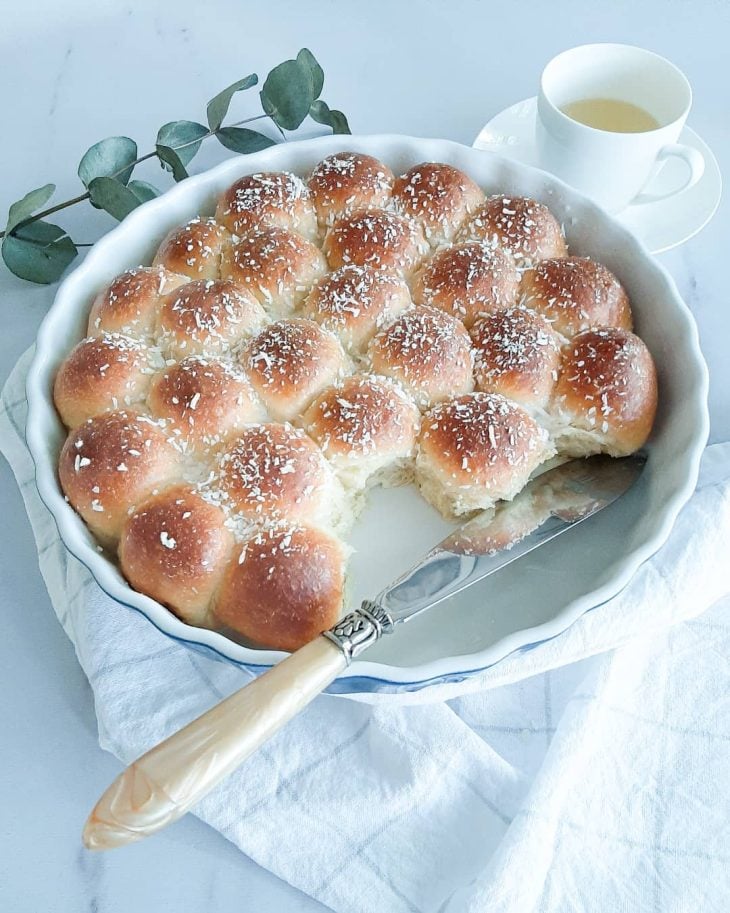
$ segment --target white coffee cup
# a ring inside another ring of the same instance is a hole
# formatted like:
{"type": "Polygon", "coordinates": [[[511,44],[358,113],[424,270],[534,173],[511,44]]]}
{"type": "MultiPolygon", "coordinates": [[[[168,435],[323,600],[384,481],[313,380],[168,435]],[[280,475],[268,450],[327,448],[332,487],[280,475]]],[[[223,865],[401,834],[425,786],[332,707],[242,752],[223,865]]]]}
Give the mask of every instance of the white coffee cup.
{"type": "Polygon", "coordinates": [[[536,144],[541,167],[553,173],[612,212],[618,212],[630,204],[653,202],[679,193],[694,185],[703,175],[704,160],[699,150],[677,143],[691,106],[692,96],[690,85],[683,73],[669,61],[649,51],[632,46],[606,43],[580,46],[563,52],[551,60],[542,73],[536,118],[536,144]],[[593,98],[610,99],[632,103],[648,112],[659,124],[657,128],[642,132],[614,132],[585,125],[564,113],[562,109],[577,101],[593,98]],[[659,194],[645,190],[669,156],[677,156],[687,163],[687,178],[673,190],[659,194]]]}

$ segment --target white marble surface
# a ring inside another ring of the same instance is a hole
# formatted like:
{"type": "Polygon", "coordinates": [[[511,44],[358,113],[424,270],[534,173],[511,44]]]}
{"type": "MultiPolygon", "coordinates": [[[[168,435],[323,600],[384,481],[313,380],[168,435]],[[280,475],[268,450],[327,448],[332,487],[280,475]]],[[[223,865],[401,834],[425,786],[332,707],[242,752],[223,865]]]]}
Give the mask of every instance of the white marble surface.
{"type": "MultiPolygon", "coordinates": [[[[327,77],[324,98],[347,113],[354,131],[438,135],[469,143],[490,114],[533,92],[542,64],[560,49],[588,41],[613,40],[648,46],[679,63],[695,87],[695,105],[689,122],[713,147],[724,173],[730,173],[730,90],[726,77],[730,8],[724,0],[617,2],[597,6],[571,0],[495,4],[470,0],[399,2],[392,0],[268,0],[264,3],[220,2],[209,3],[34,2],[21,4],[0,0],[0,111],[3,127],[0,214],[25,191],[54,179],[61,199],[78,192],[74,176],[79,157],[92,142],[115,133],[131,134],[146,151],[163,121],[180,118],[203,119],[206,100],[226,84],[254,69],[263,75],[271,66],[308,44],[323,63],[327,77]]],[[[0,644],[1,730],[4,734],[0,769],[0,907],[13,913],[147,910],[222,913],[241,910],[312,911],[325,909],[258,868],[218,835],[190,817],[152,841],[103,857],[83,852],[78,837],[86,813],[120,765],[97,747],[91,693],[50,607],[38,570],[31,534],[7,464],[0,462],[3,543],[0,549],[0,604],[4,613],[0,644]]],[[[723,206],[709,228],[685,246],[662,257],[696,316],[711,374],[712,439],[730,439],[730,362],[725,351],[730,325],[725,280],[730,216],[723,206]]],[[[32,341],[54,289],[28,285],[0,270],[0,302],[5,326],[0,338],[0,380],[32,341]]],[[[80,207],[62,218],[78,241],[93,241],[113,223],[105,215],[80,207]]],[[[198,157],[196,169],[213,163],[228,153],[213,146],[198,157]]],[[[254,98],[236,101],[243,115],[254,98]]]]}

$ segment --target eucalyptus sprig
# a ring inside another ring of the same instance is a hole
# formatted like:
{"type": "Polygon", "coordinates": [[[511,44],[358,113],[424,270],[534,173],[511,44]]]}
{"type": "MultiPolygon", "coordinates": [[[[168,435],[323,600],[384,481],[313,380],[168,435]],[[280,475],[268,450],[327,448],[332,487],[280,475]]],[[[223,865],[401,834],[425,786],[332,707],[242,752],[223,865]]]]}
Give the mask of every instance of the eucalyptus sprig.
{"type": "Polygon", "coordinates": [[[185,120],[168,122],[158,130],[154,151],[139,156],[136,141],[124,136],[108,137],[90,147],[79,162],[78,175],[86,191],[70,199],[43,209],[53,196],[57,186],[50,183],[29,192],[10,207],[5,231],[0,232],[2,257],[9,270],[19,277],[35,283],[46,284],[56,281],[77,255],[80,244],[74,242],[64,229],[45,220],[49,215],[88,200],[93,207],[104,210],[120,222],[139,205],[159,195],[161,190],[145,181],[132,178],[134,167],[154,157],[177,183],[188,177],[187,167],[205,140],[214,136],[227,149],[244,154],[262,150],[280,141],[243,125],[265,120],[273,121],[283,140],[287,139],[285,131],[295,131],[308,116],[317,123],[330,127],[335,134],[350,134],[347,118],[341,111],[331,109],[320,97],[324,82],[324,72],[312,53],[304,47],[293,60],[284,61],[269,72],[258,94],[264,113],[223,126],[234,95],[258,85],[258,75],[251,74],[235,82],[216,95],[207,105],[207,125],[185,120]]]}

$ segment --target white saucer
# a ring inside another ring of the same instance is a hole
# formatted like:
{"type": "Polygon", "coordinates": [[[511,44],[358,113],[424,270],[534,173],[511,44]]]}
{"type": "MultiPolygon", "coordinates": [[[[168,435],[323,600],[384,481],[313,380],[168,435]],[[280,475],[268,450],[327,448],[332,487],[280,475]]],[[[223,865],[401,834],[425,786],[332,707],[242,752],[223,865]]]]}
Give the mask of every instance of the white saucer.
{"type": "MultiPolygon", "coordinates": [[[[658,202],[629,207],[617,215],[617,219],[639,237],[652,253],[664,252],[685,242],[699,232],[711,219],[719,204],[722,187],[721,174],[715,157],[703,140],[690,127],[684,127],[679,141],[701,151],[705,160],[705,172],[697,184],[684,192],[658,202]]],[[[499,113],[484,126],[473,143],[474,148],[495,152],[528,165],[539,167],[534,142],[534,127],[537,99],[533,97],[517,103],[499,113]]],[[[651,189],[658,192],[681,183],[685,166],[678,159],[670,159],[652,184],[651,189]]]]}

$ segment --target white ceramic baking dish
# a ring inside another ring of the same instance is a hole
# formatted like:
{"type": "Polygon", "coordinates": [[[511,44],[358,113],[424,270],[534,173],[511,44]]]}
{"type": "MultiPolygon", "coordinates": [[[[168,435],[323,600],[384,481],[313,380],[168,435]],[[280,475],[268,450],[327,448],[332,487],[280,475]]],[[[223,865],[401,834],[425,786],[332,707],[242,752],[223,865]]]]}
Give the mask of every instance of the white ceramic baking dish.
{"type": "MultiPolygon", "coordinates": [[[[90,303],[95,293],[114,276],[131,266],[149,263],[162,237],[174,226],[199,213],[212,214],[217,196],[239,176],[256,171],[287,169],[305,176],[322,157],[338,150],[356,150],[379,157],[398,173],[423,160],[445,161],[464,170],[487,191],[531,196],[547,204],[563,223],[571,252],[599,259],[618,275],[631,297],[637,330],[654,355],[659,375],[659,409],[645,473],[630,493],[606,511],[477,587],[415,620],[368,652],[366,661],[356,661],[329,689],[340,694],[393,693],[416,690],[439,682],[460,682],[516,651],[525,650],[562,632],[584,612],[616,595],[639,566],[663,544],[679,511],[692,492],[708,430],[706,366],[701,355],[695,323],[669,275],[625,228],[588,200],[548,174],[495,155],[447,141],[386,135],[360,137],[336,136],[279,145],[255,154],[235,158],[181,183],[162,196],[140,207],[96,244],[83,263],[63,282],[38,334],[36,354],[29,373],[27,441],[34,459],[39,493],[56,520],[62,540],[118,605],[120,613],[135,608],[166,634],[254,670],[261,670],[281,659],[282,653],[246,648],[217,633],[188,626],[157,602],[130,589],[114,562],[97,552],[95,541],[80,518],[64,500],[55,469],[65,432],[52,403],[52,383],[57,366],[84,332],[90,303]]],[[[352,603],[373,595],[445,534],[448,526],[409,488],[376,491],[351,537],[356,550],[350,570],[352,603]]]]}

